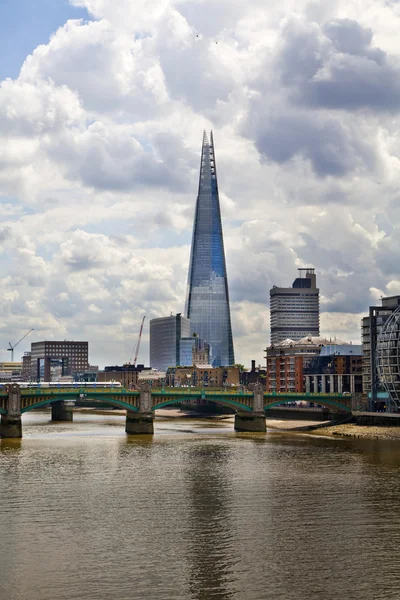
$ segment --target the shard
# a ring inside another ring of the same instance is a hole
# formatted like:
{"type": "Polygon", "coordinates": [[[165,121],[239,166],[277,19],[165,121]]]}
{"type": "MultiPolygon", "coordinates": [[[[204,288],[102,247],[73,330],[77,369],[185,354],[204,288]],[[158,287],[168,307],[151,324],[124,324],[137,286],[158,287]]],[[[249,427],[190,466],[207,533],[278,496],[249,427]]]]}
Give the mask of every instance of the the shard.
{"type": "Polygon", "coordinates": [[[234,354],[229,303],[229,297],[220,208],[213,138],[212,131],[209,140],[205,131],[203,139],[198,194],[196,204],[189,272],[185,314],[190,320],[192,334],[197,334],[202,340],[210,345],[210,361],[213,366],[228,366],[234,364],[234,354]]]}

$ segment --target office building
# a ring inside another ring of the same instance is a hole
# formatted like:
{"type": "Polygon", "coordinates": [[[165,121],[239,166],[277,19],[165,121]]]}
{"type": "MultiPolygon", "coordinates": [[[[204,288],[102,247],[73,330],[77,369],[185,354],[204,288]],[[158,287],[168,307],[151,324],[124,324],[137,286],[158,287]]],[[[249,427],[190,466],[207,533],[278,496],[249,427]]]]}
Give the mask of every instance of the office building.
{"type": "Polygon", "coordinates": [[[305,337],[309,334],[314,337],[318,337],[320,333],[319,324],[319,290],[316,285],[316,278],[315,269],[311,268],[300,268],[298,276],[293,283],[292,287],[286,288],[274,286],[270,291],[270,318],[271,344],[276,344],[283,341],[288,338],[296,341],[305,337]]]}
{"type": "Polygon", "coordinates": [[[21,379],[21,380],[25,382],[29,382],[31,379],[31,353],[29,352],[25,352],[23,357],[22,358],[21,379]]]}
{"type": "Polygon", "coordinates": [[[32,343],[30,355],[31,377],[31,381],[57,381],[63,378],[73,378],[75,373],[88,370],[89,365],[88,356],[88,342],[82,341],[44,341],[32,343]]]}
{"type": "Polygon", "coordinates": [[[21,381],[22,362],[0,362],[0,382],[2,383],[17,382],[21,381]]]}
{"type": "Polygon", "coordinates": [[[234,354],[230,312],[228,284],[224,250],[222,227],[213,137],[211,131],[210,142],[204,131],[202,149],[199,185],[195,213],[191,252],[185,313],[191,324],[191,334],[195,333],[210,346],[210,361],[214,367],[234,365],[234,354]]]}
{"type": "Polygon", "coordinates": [[[369,408],[373,408],[374,403],[381,399],[384,401],[389,395],[380,379],[377,362],[377,344],[378,338],[388,320],[400,305],[400,296],[392,296],[381,298],[381,306],[370,306],[368,316],[363,317],[361,325],[362,329],[363,365],[363,394],[369,398],[369,408]]]}
{"type": "Polygon", "coordinates": [[[376,352],[376,361],[378,380],[388,394],[387,410],[399,412],[400,406],[400,309],[399,305],[392,313],[383,325],[377,337],[376,352]]]}
{"type": "Polygon", "coordinates": [[[181,355],[181,338],[190,338],[190,321],[179,313],[168,317],[155,318],[150,321],[150,364],[153,369],[157,369],[161,371],[166,371],[168,367],[180,365],[181,355]]]}

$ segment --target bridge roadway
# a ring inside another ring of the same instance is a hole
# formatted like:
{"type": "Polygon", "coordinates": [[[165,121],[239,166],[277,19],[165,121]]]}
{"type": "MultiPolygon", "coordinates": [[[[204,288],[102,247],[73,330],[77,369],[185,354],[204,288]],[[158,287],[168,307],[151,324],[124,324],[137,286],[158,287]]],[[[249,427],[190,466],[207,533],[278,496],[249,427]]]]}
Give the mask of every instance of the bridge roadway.
{"type": "Polygon", "coordinates": [[[262,386],[256,386],[252,392],[241,391],[170,388],[162,389],[152,388],[147,384],[142,385],[140,390],[129,390],[120,387],[106,388],[101,386],[68,388],[22,388],[17,384],[9,384],[0,394],[0,437],[22,437],[21,415],[29,410],[52,405],[52,421],[71,421],[73,417],[73,407],[76,401],[93,401],[126,409],[126,433],[131,434],[153,434],[154,411],[164,407],[189,401],[208,400],[235,410],[235,431],[266,432],[265,411],[277,405],[299,401],[313,402],[329,408],[334,412],[341,414],[351,414],[351,395],[338,394],[282,393],[263,393],[262,386]]]}

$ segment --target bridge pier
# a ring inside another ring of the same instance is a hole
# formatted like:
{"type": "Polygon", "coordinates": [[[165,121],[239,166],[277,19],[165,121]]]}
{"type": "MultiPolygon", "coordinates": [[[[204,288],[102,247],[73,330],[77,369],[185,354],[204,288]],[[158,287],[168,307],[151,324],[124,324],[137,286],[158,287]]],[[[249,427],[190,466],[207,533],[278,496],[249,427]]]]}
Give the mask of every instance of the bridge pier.
{"type": "Polygon", "coordinates": [[[22,438],[22,423],[21,416],[17,417],[11,417],[7,415],[1,415],[0,432],[0,438],[22,438]]]}
{"type": "Polygon", "coordinates": [[[151,388],[149,384],[143,384],[140,389],[139,406],[139,412],[127,411],[126,420],[126,425],[125,432],[130,435],[145,434],[154,434],[154,414],[151,409],[152,405],[151,394],[151,388]]]}
{"type": "Polygon", "coordinates": [[[255,432],[266,433],[266,425],[264,405],[264,398],[262,386],[256,385],[254,388],[252,412],[238,411],[235,416],[234,429],[241,432],[255,432]]]}
{"type": "Polygon", "coordinates": [[[21,404],[21,392],[18,384],[10,384],[6,389],[8,393],[7,406],[7,415],[1,415],[0,432],[0,437],[5,438],[22,438],[21,404]]]}
{"type": "Polygon", "coordinates": [[[131,435],[142,434],[154,434],[154,418],[153,413],[138,413],[131,411],[127,411],[126,422],[126,426],[125,430],[127,434],[131,435]]]}
{"type": "Polygon", "coordinates": [[[255,432],[266,433],[266,426],[265,413],[243,412],[237,412],[235,416],[234,427],[235,431],[242,432],[255,432]]]}
{"type": "Polygon", "coordinates": [[[73,408],[74,404],[70,402],[63,401],[59,401],[53,403],[51,407],[52,411],[52,416],[51,420],[54,422],[73,422],[73,408]]]}

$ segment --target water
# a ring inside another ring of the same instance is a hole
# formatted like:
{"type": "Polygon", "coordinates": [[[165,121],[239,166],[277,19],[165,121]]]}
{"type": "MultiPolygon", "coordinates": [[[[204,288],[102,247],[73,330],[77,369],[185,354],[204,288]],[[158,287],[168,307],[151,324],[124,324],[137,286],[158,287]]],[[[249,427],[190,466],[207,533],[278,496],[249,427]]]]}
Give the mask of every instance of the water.
{"type": "Polygon", "coordinates": [[[216,422],[185,419],[158,421],[153,439],[125,437],[123,416],[98,416],[75,413],[75,423],[50,424],[48,411],[24,416],[24,440],[0,442],[0,600],[181,600],[217,600],[399,599],[400,575],[397,558],[400,539],[400,445],[389,442],[329,439],[284,433],[234,434],[231,420],[216,422]]]}

